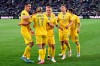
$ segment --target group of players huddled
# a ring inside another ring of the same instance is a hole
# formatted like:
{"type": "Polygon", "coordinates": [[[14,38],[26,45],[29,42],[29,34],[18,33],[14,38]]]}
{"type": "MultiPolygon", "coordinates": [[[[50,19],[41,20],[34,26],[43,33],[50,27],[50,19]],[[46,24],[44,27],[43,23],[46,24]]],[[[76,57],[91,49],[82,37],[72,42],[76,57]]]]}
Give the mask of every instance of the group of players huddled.
{"type": "Polygon", "coordinates": [[[27,3],[25,3],[24,9],[21,13],[21,23],[20,21],[19,26],[21,26],[21,33],[25,41],[26,46],[27,45],[23,54],[21,58],[23,60],[28,63],[33,63],[32,59],[31,61],[30,58],[30,52],[34,43],[32,39],[32,35],[35,34],[36,41],[36,43],[39,49],[38,52],[39,52],[38,59],[39,60],[38,64],[43,64],[45,63],[46,47],[44,46],[48,45],[48,54],[47,58],[53,62],[56,62],[55,57],[55,43],[54,30],[54,26],[56,26],[58,28],[59,32],[59,40],[61,43],[61,54],[58,55],[63,57],[62,58],[62,60],[66,58],[66,48],[68,48],[68,55],[70,58],[72,54],[71,49],[69,42],[70,37],[74,43],[75,42],[77,46],[77,57],[80,57],[80,48],[79,37],[78,33],[80,32],[80,20],[78,16],[76,15],[75,14],[73,9],[69,9],[65,6],[67,5],[62,4],[60,8],[61,10],[62,11],[58,14],[57,19],[54,13],[52,11],[52,7],[49,5],[46,6],[46,12],[43,12],[43,11],[42,7],[37,7],[36,9],[36,13],[32,15],[29,15],[29,11],[31,10],[31,4],[27,3]],[[30,27],[31,22],[34,22],[34,24],[33,28],[35,29],[35,33],[34,33],[30,27]]]}

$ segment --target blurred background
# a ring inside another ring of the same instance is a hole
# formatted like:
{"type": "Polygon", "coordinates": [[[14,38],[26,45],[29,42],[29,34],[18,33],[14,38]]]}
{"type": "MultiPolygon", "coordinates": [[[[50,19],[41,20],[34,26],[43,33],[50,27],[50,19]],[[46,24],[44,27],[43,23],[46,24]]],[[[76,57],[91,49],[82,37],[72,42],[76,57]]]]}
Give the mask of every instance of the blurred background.
{"type": "Polygon", "coordinates": [[[59,11],[60,13],[60,8],[61,4],[67,4],[65,5],[69,8],[73,8],[74,9],[76,14],[79,16],[84,16],[88,18],[90,17],[88,16],[100,16],[100,0],[0,0],[0,14],[1,18],[3,16],[8,16],[19,17],[20,16],[20,12],[23,10],[24,4],[24,3],[29,2],[31,3],[32,7],[31,11],[29,12],[31,13],[35,12],[36,7],[38,6],[42,6],[45,12],[45,7],[48,3],[52,6],[53,10],[53,12],[57,15],[59,11]]]}

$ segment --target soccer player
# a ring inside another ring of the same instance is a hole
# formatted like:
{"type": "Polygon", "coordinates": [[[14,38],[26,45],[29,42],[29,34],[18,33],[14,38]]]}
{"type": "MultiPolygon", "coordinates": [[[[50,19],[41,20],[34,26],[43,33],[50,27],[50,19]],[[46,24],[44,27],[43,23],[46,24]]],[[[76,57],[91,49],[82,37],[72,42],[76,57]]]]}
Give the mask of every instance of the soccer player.
{"type": "MultiPolygon", "coordinates": [[[[54,59],[55,53],[55,44],[54,31],[54,27],[52,27],[47,24],[47,36],[48,50],[48,58],[49,60],[50,58],[52,62],[56,62],[55,57],[54,59]],[[53,58],[51,58],[51,57],[52,57],[53,58]]],[[[52,7],[48,6],[47,8],[46,6],[46,13],[45,14],[48,18],[51,24],[52,23],[54,25],[58,26],[57,20],[55,16],[52,12],[52,7]]]]}
{"type": "Polygon", "coordinates": [[[37,13],[35,16],[32,16],[32,21],[34,22],[35,34],[36,39],[36,43],[39,49],[40,62],[37,64],[44,64],[45,63],[44,59],[45,61],[46,50],[45,46],[47,41],[47,33],[46,26],[47,24],[52,27],[55,27],[53,25],[49,23],[48,17],[42,13],[42,7],[39,7],[36,9],[37,13]]]}
{"type": "Polygon", "coordinates": [[[69,43],[69,32],[70,32],[70,27],[72,25],[73,22],[71,21],[71,14],[65,11],[67,11],[66,5],[63,4],[63,5],[61,5],[61,12],[58,14],[58,22],[59,22],[60,27],[62,27],[63,28],[63,31],[62,30],[59,30],[59,38],[61,43],[61,51],[62,51],[62,54],[59,54],[63,56],[62,59],[65,59],[66,58],[66,46],[68,47],[68,55],[69,55],[69,57],[71,57],[71,48],[69,43]],[[64,44],[66,44],[64,45],[64,44]],[[65,46],[65,45],[67,45],[65,46]]]}
{"type": "Polygon", "coordinates": [[[77,46],[77,57],[80,57],[80,46],[79,39],[79,35],[78,35],[80,31],[80,20],[78,16],[76,15],[75,14],[73,10],[74,9],[69,9],[69,13],[70,12],[72,16],[71,21],[72,19],[73,23],[70,29],[70,36],[73,42],[75,42],[77,46]]]}
{"type": "Polygon", "coordinates": [[[30,27],[30,21],[31,15],[30,17],[29,12],[31,8],[31,4],[27,3],[25,3],[24,9],[21,13],[21,22],[19,24],[21,27],[21,33],[25,41],[26,46],[27,45],[24,52],[22,57],[20,58],[26,62],[32,62],[34,61],[30,60],[30,52],[34,43],[33,42],[32,38],[31,33],[33,33],[33,32],[30,27]]]}

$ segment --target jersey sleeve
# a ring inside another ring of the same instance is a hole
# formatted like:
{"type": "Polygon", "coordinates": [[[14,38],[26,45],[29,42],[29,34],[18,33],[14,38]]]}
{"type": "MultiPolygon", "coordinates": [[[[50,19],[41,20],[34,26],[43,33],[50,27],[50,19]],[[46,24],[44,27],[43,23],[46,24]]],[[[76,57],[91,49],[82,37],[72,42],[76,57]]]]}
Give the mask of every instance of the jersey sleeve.
{"type": "Polygon", "coordinates": [[[50,21],[46,15],[45,14],[46,22],[49,23],[50,21]]]}
{"type": "Polygon", "coordinates": [[[58,17],[56,19],[59,24],[59,18],[60,14],[58,14],[58,17]]]}
{"type": "Polygon", "coordinates": [[[72,19],[72,16],[69,12],[69,21],[73,20],[72,19]]]}
{"type": "Polygon", "coordinates": [[[35,15],[34,15],[30,18],[30,22],[34,22],[35,20],[35,15]]]}
{"type": "Polygon", "coordinates": [[[23,15],[24,17],[26,14],[23,10],[21,13],[21,19],[23,15]]]}
{"type": "Polygon", "coordinates": [[[54,18],[55,20],[55,25],[59,25],[58,24],[56,17],[54,18]]]}
{"type": "Polygon", "coordinates": [[[77,22],[80,23],[80,19],[77,15],[77,22]]]}

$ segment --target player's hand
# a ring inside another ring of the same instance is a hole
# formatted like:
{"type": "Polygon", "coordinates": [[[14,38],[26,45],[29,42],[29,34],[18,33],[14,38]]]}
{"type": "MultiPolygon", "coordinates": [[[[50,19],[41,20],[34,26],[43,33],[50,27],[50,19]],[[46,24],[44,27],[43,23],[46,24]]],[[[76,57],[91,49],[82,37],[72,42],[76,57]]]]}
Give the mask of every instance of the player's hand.
{"type": "Polygon", "coordinates": [[[77,33],[80,33],[80,30],[78,28],[77,33]]]}
{"type": "Polygon", "coordinates": [[[34,35],[34,31],[31,30],[31,35],[33,36],[34,35]]]}
{"type": "Polygon", "coordinates": [[[63,28],[61,27],[58,28],[63,31],[63,28]]]}
{"type": "Polygon", "coordinates": [[[66,26],[66,29],[70,28],[68,27],[70,26],[66,26]]]}
{"type": "Polygon", "coordinates": [[[54,24],[50,23],[50,27],[53,29],[54,28],[54,24]]]}
{"type": "Polygon", "coordinates": [[[26,26],[30,24],[29,22],[25,22],[24,21],[23,26],[26,26]]]}

